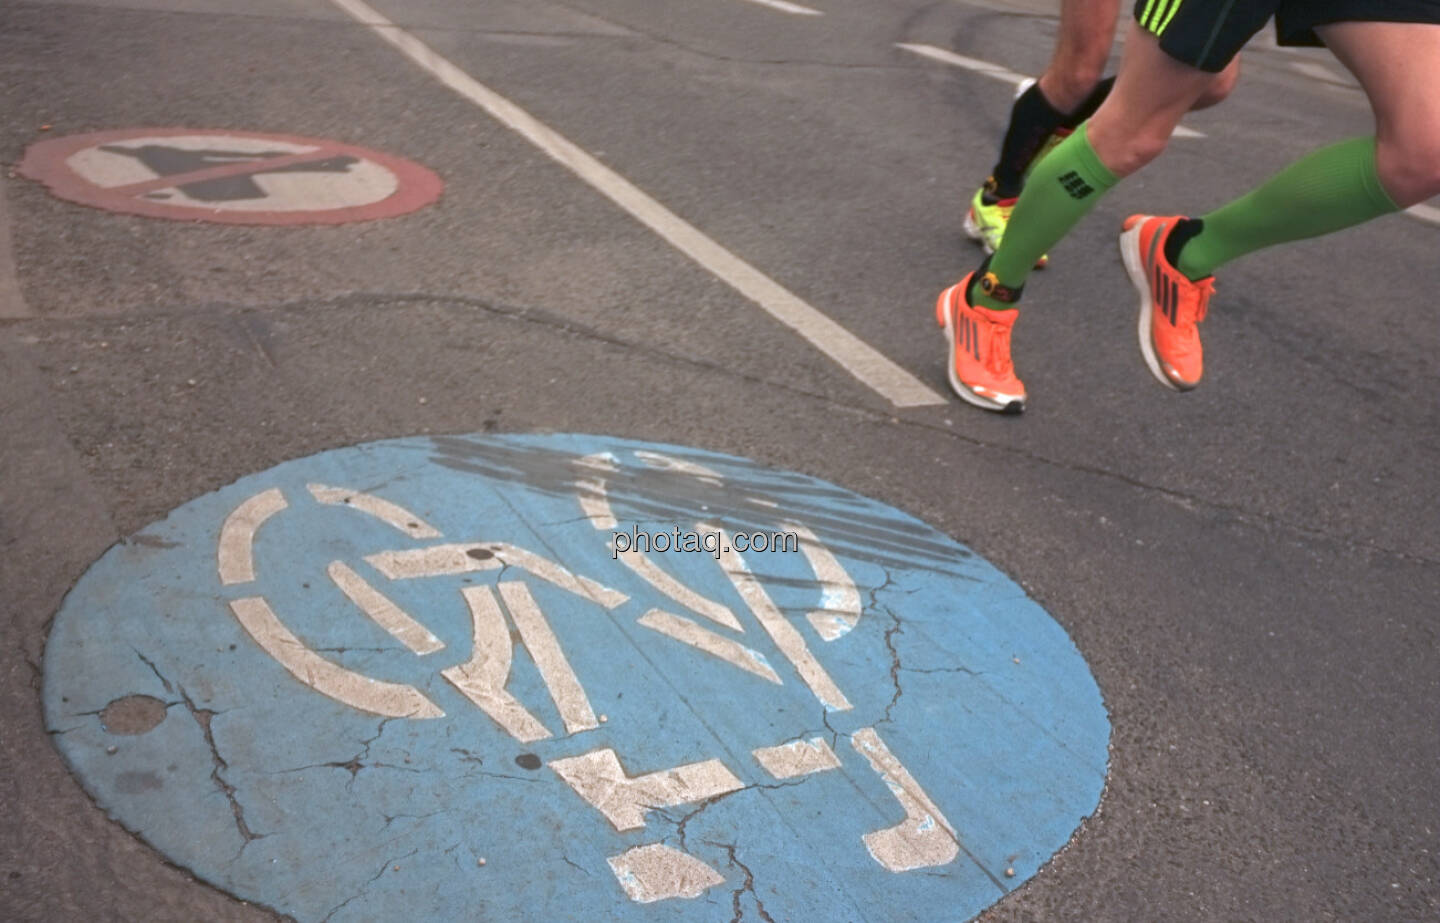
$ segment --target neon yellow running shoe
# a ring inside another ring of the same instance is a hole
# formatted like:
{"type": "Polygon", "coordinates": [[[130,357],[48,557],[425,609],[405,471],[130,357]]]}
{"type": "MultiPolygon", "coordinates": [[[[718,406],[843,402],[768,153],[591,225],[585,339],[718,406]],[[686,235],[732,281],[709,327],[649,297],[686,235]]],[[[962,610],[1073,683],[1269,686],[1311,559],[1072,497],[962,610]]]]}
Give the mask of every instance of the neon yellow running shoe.
{"type": "MultiPolygon", "coordinates": [[[[987,254],[993,254],[1000,244],[1017,198],[999,199],[992,202],[985,201],[989,185],[987,181],[987,185],[978,190],[972,200],[964,221],[964,230],[969,237],[979,243],[987,254]]],[[[1044,268],[1048,262],[1048,255],[1043,255],[1036,261],[1036,268],[1044,268]]]]}

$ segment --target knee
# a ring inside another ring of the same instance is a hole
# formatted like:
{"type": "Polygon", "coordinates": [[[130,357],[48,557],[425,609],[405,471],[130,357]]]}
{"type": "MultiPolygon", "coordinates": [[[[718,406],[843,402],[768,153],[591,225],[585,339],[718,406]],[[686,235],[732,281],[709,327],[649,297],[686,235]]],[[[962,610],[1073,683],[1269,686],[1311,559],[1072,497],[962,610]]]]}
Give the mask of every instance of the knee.
{"type": "Polygon", "coordinates": [[[1383,138],[1377,142],[1376,167],[1379,180],[1394,202],[1403,209],[1440,194],[1440,126],[1436,126],[1427,136],[1388,141],[1383,138]]]}
{"type": "Polygon", "coordinates": [[[1196,110],[1205,109],[1218,104],[1228,97],[1238,83],[1240,67],[1238,56],[1222,71],[1217,74],[1191,108],[1196,110]]]}
{"type": "Polygon", "coordinates": [[[1159,127],[1126,132],[1109,132],[1092,121],[1086,131],[1092,147],[1099,158],[1117,177],[1125,177],[1137,171],[1158,157],[1166,148],[1170,135],[1170,130],[1159,127]]]}

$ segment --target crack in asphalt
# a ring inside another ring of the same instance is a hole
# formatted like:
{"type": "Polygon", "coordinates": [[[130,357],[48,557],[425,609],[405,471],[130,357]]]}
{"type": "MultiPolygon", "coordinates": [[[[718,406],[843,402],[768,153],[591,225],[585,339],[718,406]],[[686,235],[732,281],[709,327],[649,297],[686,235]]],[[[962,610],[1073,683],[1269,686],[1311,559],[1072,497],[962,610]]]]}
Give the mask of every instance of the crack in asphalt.
{"type": "Polygon", "coordinates": [[[224,778],[223,771],[228,768],[228,763],[220,754],[212,732],[211,721],[219,712],[198,708],[183,687],[179,687],[179,693],[188,711],[201,730],[205,741],[210,750],[213,763],[211,778],[229,802],[242,843],[234,858],[238,859],[248,845],[255,840],[263,838],[269,834],[254,833],[249,827],[245,817],[244,810],[236,795],[237,789],[224,778]]]}
{"type": "Polygon", "coordinates": [[[883,717],[877,720],[877,724],[891,722],[892,718],[891,713],[898,703],[903,693],[899,677],[901,666],[899,654],[894,642],[894,635],[904,632],[901,621],[894,613],[886,610],[886,614],[891,617],[893,624],[886,629],[883,640],[891,659],[889,675],[893,688],[893,694],[890,701],[885,707],[883,717]]]}
{"type": "Polygon", "coordinates": [[[413,856],[419,852],[418,848],[404,855],[385,860],[377,873],[361,885],[359,891],[330,910],[324,917],[322,923],[327,923],[337,913],[354,900],[362,896],[367,888],[382,877],[395,863],[413,856]]]}
{"type": "Polygon", "coordinates": [[[132,648],[141,661],[148,667],[161,682],[166,692],[173,694],[174,690],[172,685],[161,673],[155,664],[137,649],[132,648]]]}
{"type": "Polygon", "coordinates": [[[736,844],[712,842],[707,841],[707,845],[718,847],[726,850],[729,863],[732,868],[738,867],[744,875],[744,881],[732,893],[732,910],[734,915],[730,923],[737,923],[744,918],[744,910],[741,905],[741,898],[747,892],[751,895],[760,918],[768,923],[776,923],[766,910],[764,904],[754,886],[754,875],[751,869],[740,860],[737,854],[738,848],[736,844]]]}

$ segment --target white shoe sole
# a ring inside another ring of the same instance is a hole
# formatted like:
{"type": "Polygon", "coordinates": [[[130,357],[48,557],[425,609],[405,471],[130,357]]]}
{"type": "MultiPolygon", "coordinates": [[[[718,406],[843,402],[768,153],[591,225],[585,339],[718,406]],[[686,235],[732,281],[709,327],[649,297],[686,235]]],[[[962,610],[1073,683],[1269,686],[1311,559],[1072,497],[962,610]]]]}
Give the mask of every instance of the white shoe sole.
{"type": "Polygon", "coordinates": [[[1120,235],[1119,246],[1124,266],[1139,296],[1140,306],[1137,331],[1140,349],[1145,362],[1154,377],[1171,390],[1182,390],[1164,371],[1162,365],[1155,352],[1151,332],[1154,306],[1151,287],[1140,251],[1140,235],[1143,221],[1120,235]]]}
{"type": "Polygon", "coordinates": [[[987,254],[994,254],[994,249],[986,239],[974,217],[973,208],[967,208],[963,224],[963,228],[968,237],[978,243],[987,254]]]}

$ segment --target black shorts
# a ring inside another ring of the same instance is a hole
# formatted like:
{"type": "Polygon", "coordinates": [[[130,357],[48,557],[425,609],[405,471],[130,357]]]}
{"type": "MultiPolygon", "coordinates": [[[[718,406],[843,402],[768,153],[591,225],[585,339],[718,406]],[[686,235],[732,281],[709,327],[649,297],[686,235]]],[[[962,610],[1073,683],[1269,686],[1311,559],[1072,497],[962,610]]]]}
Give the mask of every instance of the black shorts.
{"type": "Polygon", "coordinates": [[[1440,0],[1137,0],[1134,13],[1137,24],[1158,37],[1163,51],[1180,62],[1214,73],[1224,69],[1242,47],[1274,16],[1278,42],[1283,45],[1322,45],[1314,30],[1315,26],[1350,21],[1396,22],[1440,24],[1440,0]]]}

